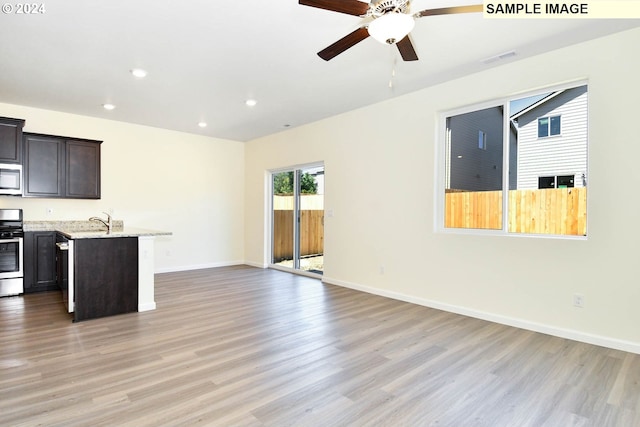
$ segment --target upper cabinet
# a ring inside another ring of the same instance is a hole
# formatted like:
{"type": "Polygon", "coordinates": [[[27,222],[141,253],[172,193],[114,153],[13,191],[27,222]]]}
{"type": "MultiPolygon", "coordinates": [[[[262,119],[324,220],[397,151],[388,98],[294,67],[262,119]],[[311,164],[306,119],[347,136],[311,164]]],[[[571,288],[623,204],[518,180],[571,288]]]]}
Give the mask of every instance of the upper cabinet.
{"type": "Polygon", "coordinates": [[[24,175],[24,184],[23,197],[31,197],[100,199],[100,147],[101,141],[79,139],[38,134],[24,133],[24,159],[23,163],[24,175]]]}
{"type": "Polygon", "coordinates": [[[0,117],[0,163],[11,163],[20,164],[22,161],[22,130],[26,121],[19,119],[0,117]]]}
{"type": "Polygon", "coordinates": [[[101,186],[100,175],[100,163],[101,165],[100,153],[101,143],[97,141],[77,140],[66,140],[66,197],[73,198],[88,198],[99,199],[101,186]]]}
{"type": "Polygon", "coordinates": [[[64,197],[65,166],[65,160],[64,139],[50,136],[32,134],[24,133],[24,160],[23,165],[24,177],[23,196],[34,197],[64,197]]]}

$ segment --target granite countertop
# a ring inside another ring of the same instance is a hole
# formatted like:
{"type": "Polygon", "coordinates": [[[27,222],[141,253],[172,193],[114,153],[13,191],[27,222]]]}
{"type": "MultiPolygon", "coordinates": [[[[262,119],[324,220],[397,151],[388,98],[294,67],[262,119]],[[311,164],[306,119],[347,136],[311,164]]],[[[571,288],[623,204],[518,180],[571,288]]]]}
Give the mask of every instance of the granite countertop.
{"type": "Polygon", "coordinates": [[[173,233],[162,231],[145,229],[130,227],[124,227],[120,228],[114,228],[110,233],[105,230],[71,230],[62,228],[55,230],[70,239],[80,239],[103,238],[135,237],[146,236],[155,236],[170,235],[173,233]]]}
{"type": "Polygon", "coordinates": [[[173,234],[170,232],[131,227],[125,227],[122,220],[114,220],[112,231],[108,233],[105,226],[99,222],[93,221],[24,221],[23,228],[25,232],[34,231],[55,231],[60,233],[70,239],[112,238],[127,237],[154,236],[167,236],[173,234]]]}

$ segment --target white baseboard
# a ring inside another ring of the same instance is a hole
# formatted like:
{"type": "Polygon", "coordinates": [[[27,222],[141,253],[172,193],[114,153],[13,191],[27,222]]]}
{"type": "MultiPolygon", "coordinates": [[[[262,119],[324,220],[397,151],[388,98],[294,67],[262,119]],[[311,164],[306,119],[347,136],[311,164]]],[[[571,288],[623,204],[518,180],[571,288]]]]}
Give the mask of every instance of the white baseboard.
{"type": "Polygon", "coordinates": [[[138,312],[142,312],[155,310],[156,308],[156,303],[154,302],[150,303],[139,304],[138,308],[138,312]]]}
{"type": "Polygon", "coordinates": [[[258,263],[246,261],[243,264],[254,267],[264,269],[268,267],[268,264],[264,263],[258,263]]]}
{"type": "Polygon", "coordinates": [[[328,284],[340,286],[372,294],[458,314],[476,318],[545,334],[609,348],[640,354],[640,343],[587,333],[575,330],[556,327],[551,325],[532,322],[525,319],[515,318],[477,310],[465,307],[422,298],[354,283],[339,280],[328,277],[323,277],[322,281],[328,284]]]}

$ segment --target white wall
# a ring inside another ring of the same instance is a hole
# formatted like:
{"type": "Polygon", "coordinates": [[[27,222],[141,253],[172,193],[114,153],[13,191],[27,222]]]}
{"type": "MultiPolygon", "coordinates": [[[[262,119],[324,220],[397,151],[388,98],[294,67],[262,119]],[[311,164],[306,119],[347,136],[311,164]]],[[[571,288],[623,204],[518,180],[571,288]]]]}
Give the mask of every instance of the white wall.
{"type": "Polygon", "coordinates": [[[172,231],[172,236],[155,238],[155,271],[168,271],[240,263],[244,260],[244,144],[237,142],[82,116],[0,103],[0,116],[26,119],[25,131],[31,132],[102,140],[102,196],[100,200],[47,199],[0,196],[0,208],[14,207],[24,209],[24,220],[85,220],[113,208],[115,219],[123,220],[126,226],[172,231]],[[53,208],[52,215],[46,214],[49,207],[53,208]]]}
{"type": "Polygon", "coordinates": [[[253,141],[246,145],[245,206],[245,259],[254,266],[267,263],[265,246],[268,241],[265,214],[265,170],[314,161],[325,161],[326,179],[325,208],[334,210],[334,217],[325,219],[325,281],[538,330],[640,352],[640,311],[635,303],[640,300],[640,264],[638,256],[640,198],[633,197],[633,190],[640,185],[635,159],[640,157],[637,126],[637,71],[640,67],[640,57],[634,54],[640,41],[640,30],[636,29],[502,66],[312,124],[253,141]],[[588,240],[442,234],[434,232],[434,147],[438,112],[548,86],[586,78],[589,82],[589,161],[588,240]],[[585,295],[586,308],[572,307],[573,293],[585,295]]]}

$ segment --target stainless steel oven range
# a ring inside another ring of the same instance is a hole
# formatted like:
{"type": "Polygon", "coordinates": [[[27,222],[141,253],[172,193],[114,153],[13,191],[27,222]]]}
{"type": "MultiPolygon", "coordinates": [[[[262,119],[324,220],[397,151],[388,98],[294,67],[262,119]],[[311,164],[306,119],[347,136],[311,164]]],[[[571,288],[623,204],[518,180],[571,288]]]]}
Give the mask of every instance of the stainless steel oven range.
{"type": "Polygon", "coordinates": [[[23,276],[23,218],[21,209],[0,209],[0,297],[18,295],[24,293],[23,276]]]}

